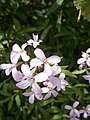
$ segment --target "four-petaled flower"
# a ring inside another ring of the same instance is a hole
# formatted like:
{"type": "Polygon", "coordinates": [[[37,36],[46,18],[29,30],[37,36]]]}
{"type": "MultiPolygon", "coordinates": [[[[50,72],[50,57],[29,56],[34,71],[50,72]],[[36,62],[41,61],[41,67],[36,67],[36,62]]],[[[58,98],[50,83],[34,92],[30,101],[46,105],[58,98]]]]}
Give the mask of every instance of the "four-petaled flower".
{"type": "Polygon", "coordinates": [[[44,98],[45,99],[49,99],[47,98],[51,97],[52,93],[55,98],[58,94],[58,93],[55,89],[54,91],[55,86],[53,86],[51,82],[48,82],[47,86],[42,88],[42,93],[47,93],[44,98]]]}
{"type": "Polygon", "coordinates": [[[90,54],[90,47],[86,52],[85,54],[83,51],[82,56],[82,58],[80,58],[77,60],[77,64],[81,64],[79,66],[79,69],[84,69],[82,68],[86,66],[90,67],[90,57],[89,52],[90,54]]]}
{"type": "Polygon", "coordinates": [[[87,107],[81,110],[79,110],[80,114],[84,113],[83,114],[83,117],[86,118],[89,116],[90,116],[90,104],[86,106],[87,107]]]}
{"type": "Polygon", "coordinates": [[[26,43],[22,45],[21,48],[20,48],[18,44],[14,44],[12,48],[11,54],[10,55],[10,59],[12,63],[16,64],[18,61],[21,55],[21,57],[23,61],[28,61],[30,57],[28,56],[26,51],[24,50],[27,45],[26,43]]]}
{"type": "Polygon", "coordinates": [[[10,75],[11,72],[15,69],[17,65],[15,64],[1,64],[0,66],[0,70],[1,69],[5,70],[5,73],[7,76],[10,75]]]}
{"type": "Polygon", "coordinates": [[[69,112],[70,117],[74,118],[78,117],[79,118],[80,117],[80,113],[79,112],[76,108],[79,104],[78,100],[77,102],[76,100],[73,104],[73,106],[67,105],[65,105],[65,109],[70,110],[70,114],[69,112]]]}
{"type": "Polygon", "coordinates": [[[35,35],[33,32],[32,37],[33,35],[33,39],[28,40],[27,43],[28,45],[32,45],[35,49],[40,43],[41,42],[43,41],[38,39],[38,34],[35,35]]]}
{"type": "Polygon", "coordinates": [[[42,95],[42,91],[38,84],[36,83],[35,82],[32,86],[32,90],[31,88],[32,91],[30,92],[26,92],[22,94],[25,96],[29,96],[29,101],[31,104],[34,103],[34,98],[35,96],[38,100],[42,100],[43,96],[42,95]]]}
{"type": "Polygon", "coordinates": [[[34,75],[34,74],[36,70],[36,68],[33,68],[31,71],[30,68],[27,64],[23,64],[21,67],[22,72],[24,75],[24,79],[17,83],[16,86],[20,88],[21,89],[25,89],[29,87],[30,85],[31,87],[33,83],[34,84],[36,82],[41,82],[47,80],[47,75],[44,73],[43,72],[36,75],[34,75]]]}
{"type": "Polygon", "coordinates": [[[49,65],[53,65],[59,63],[61,60],[61,58],[57,56],[53,56],[46,58],[45,54],[44,53],[41,49],[37,48],[36,48],[34,52],[34,53],[36,57],[37,58],[32,59],[30,63],[31,67],[31,68],[43,65],[44,64],[45,69],[47,69],[50,73],[51,74],[52,73],[51,66],[49,65]]]}

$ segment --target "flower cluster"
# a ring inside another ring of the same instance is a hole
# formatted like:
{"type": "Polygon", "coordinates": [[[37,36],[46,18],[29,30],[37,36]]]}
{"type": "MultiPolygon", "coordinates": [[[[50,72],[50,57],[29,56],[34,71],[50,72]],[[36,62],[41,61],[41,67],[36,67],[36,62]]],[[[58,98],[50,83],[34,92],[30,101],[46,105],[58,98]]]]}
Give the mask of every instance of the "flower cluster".
{"type": "Polygon", "coordinates": [[[18,44],[14,44],[12,48],[12,50],[10,54],[10,59],[11,63],[9,64],[2,64],[0,65],[0,69],[1,69],[5,70],[5,74],[8,75],[10,75],[11,72],[13,78],[16,82],[16,86],[21,89],[25,90],[26,91],[22,94],[25,96],[29,97],[29,101],[31,104],[34,103],[34,99],[37,98],[38,100],[47,99],[52,95],[55,97],[58,95],[58,91],[63,90],[65,91],[65,87],[69,84],[68,83],[65,79],[65,75],[66,74],[62,73],[61,67],[58,64],[60,63],[61,59],[59,56],[54,55],[47,58],[44,53],[41,49],[37,47],[37,46],[43,41],[38,39],[38,35],[33,34],[33,39],[31,39],[29,40],[20,47],[18,44]],[[35,55],[34,59],[31,55],[31,53],[29,57],[29,51],[27,51],[25,50],[27,46],[35,48],[34,49],[34,57],[35,55]]]}
{"type": "Polygon", "coordinates": [[[88,118],[86,117],[90,116],[90,104],[89,104],[85,107],[83,107],[83,109],[78,110],[75,108],[79,105],[79,101],[75,101],[72,106],[68,105],[65,105],[65,109],[70,110],[69,115],[70,116],[66,116],[71,119],[69,120],[79,120],[81,114],[83,114],[83,118],[88,118]]]}
{"type": "Polygon", "coordinates": [[[90,48],[88,48],[87,51],[82,53],[82,58],[78,59],[77,64],[79,64],[79,68],[80,70],[85,69],[86,73],[86,75],[83,75],[84,79],[89,81],[90,84],[90,48]]]}

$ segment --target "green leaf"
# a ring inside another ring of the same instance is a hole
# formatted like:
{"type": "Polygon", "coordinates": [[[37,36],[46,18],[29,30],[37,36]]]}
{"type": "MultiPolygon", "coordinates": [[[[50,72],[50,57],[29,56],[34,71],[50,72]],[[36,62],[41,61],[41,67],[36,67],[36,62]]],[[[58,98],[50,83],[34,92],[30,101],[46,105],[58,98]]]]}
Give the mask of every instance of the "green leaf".
{"type": "Polygon", "coordinates": [[[74,0],[74,2],[73,2],[75,6],[77,9],[81,9],[81,13],[85,19],[87,19],[90,23],[90,0],[74,0]]]}
{"type": "Polygon", "coordinates": [[[47,13],[48,16],[49,14],[54,12],[55,10],[61,6],[64,0],[56,0],[51,7],[51,9],[50,7],[47,13]]]}
{"type": "Polygon", "coordinates": [[[10,99],[10,97],[6,98],[5,98],[1,100],[0,99],[0,104],[2,104],[9,101],[10,99]]]}
{"type": "Polygon", "coordinates": [[[15,27],[14,25],[16,31],[20,30],[21,28],[21,26],[19,22],[15,17],[14,19],[14,23],[15,27]]]}
{"type": "Polygon", "coordinates": [[[42,33],[41,35],[41,39],[44,39],[46,36],[48,32],[52,26],[50,24],[49,27],[48,25],[46,29],[45,27],[45,29],[42,33]]]}
{"type": "Polygon", "coordinates": [[[0,94],[4,96],[11,96],[11,95],[7,90],[7,85],[4,81],[3,88],[4,89],[0,90],[0,94]]]}
{"type": "Polygon", "coordinates": [[[65,69],[69,66],[61,66],[60,65],[61,69],[65,69]]]}
{"type": "Polygon", "coordinates": [[[20,107],[20,103],[21,104],[19,95],[16,95],[15,99],[16,103],[17,106],[20,107]]]}
{"type": "Polygon", "coordinates": [[[62,70],[62,72],[66,74],[68,76],[72,77],[77,78],[77,76],[73,74],[73,73],[68,70],[62,70]]]}
{"type": "Polygon", "coordinates": [[[71,73],[75,74],[81,74],[85,72],[87,70],[84,69],[82,70],[76,70],[71,73]]]}
{"type": "Polygon", "coordinates": [[[12,107],[14,98],[13,95],[8,103],[8,109],[9,111],[12,107]]]}
{"type": "Polygon", "coordinates": [[[50,115],[44,108],[39,108],[39,109],[43,116],[44,120],[50,119],[51,116],[50,115]]]}

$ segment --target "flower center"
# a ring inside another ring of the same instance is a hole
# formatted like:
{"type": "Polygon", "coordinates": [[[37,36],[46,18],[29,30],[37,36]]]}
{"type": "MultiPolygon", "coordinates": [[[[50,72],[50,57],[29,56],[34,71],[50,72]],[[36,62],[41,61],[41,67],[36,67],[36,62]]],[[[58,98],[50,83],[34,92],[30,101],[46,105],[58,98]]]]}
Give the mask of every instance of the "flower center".
{"type": "Polygon", "coordinates": [[[22,49],[21,48],[20,53],[23,53],[25,51],[22,49]]]}

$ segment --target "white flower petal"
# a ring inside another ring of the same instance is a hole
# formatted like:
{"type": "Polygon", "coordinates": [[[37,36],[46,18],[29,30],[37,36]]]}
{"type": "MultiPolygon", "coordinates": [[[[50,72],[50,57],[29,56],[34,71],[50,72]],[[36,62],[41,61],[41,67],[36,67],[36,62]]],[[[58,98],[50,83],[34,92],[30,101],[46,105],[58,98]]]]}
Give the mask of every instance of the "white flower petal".
{"type": "Polygon", "coordinates": [[[42,63],[46,58],[44,53],[41,49],[37,48],[36,48],[34,52],[34,53],[38,59],[39,58],[41,61],[42,59],[42,63]]]}
{"type": "Polygon", "coordinates": [[[26,80],[22,80],[22,81],[16,84],[17,87],[21,89],[25,89],[29,87],[30,85],[31,87],[31,85],[30,81],[26,80]]]}
{"type": "Polygon", "coordinates": [[[13,51],[18,52],[21,50],[21,49],[18,44],[14,44],[12,48],[13,51]]]}
{"type": "Polygon", "coordinates": [[[59,77],[60,80],[64,80],[65,76],[64,72],[63,74],[62,72],[59,77]]]}
{"type": "Polygon", "coordinates": [[[44,63],[42,61],[37,58],[33,59],[30,61],[31,68],[38,66],[40,66],[44,63]]]}
{"type": "Polygon", "coordinates": [[[47,62],[51,64],[56,64],[60,62],[61,60],[59,56],[52,56],[47,58],[47,62]]]}
{"type": "Polygon", "coordinates": [[[34,102],[34,94],[32,94],[29,98],[29,103],[33,104],[34,102]]]}
{"type": "Polygon", "coordinates": [[[52,69],[50,65],[48,64],[44,64],[44,71],[49,77],[52,73],[52,69]]]}
{"type": "Polygon", "coordinates": [[[42,89],[42,93],[48,93],[49,90],[48,87],[43,87],[42,89]]]}
{"type": "Polygon", "coordinates": [[[75,113],[77,117],[80,117],[80,114],[78,110],[76,109],[74,109],[74,113],[75,113]]]}
{"type": "Polygon", "coordinates": [[[88,58],[87,60],[87,64],[90,68],[90,58],[88,58]]]}
{"type": "Polygon", "coordinates": [[[24,51],[25,47],[26,49],[27,43],[24,43],[21,47],[24,51]]]}
{"type": "Polygon", "coordinates": [[[34,49],[35,48],[39,45],[39,42],[34,42],[33,45],[34,49]]]}
{"type": "Polygon", "coordinates": [[[90,48],[88,48],[86,52],[86,53],[90,53],[90,48]]]}
{"type": "Polygon", "coordinates": [[[89,117],[88,116],[87,112],[84,112],[83,117],[85,118],[89,117]]]}
{"type": "Polygon", "coordinates": [[[83,75],[84,79],[86,80],[90,80],[90,75],[83,75]]]}
{"type": "Polygon", "coordinates": [[[12,72],[12,76],[16,82],[20,82],[23,78],[24,76],[19,70],[18,72],[16,68],[17,67],[13,68],[12,72]]]}
{"type": "Polygon", "coordinates": [[[39,41],[38,40],[38,34],[35,35],[34,32],[32,35],[35,42],[39,41]]]}
{"type": "Polygon", "coordinates": [[[79,101],[75,101],[73,104],[74,109],[75,108],[79,105],[79,101]]]}
{"type": "Polygon", "coordinates": [[[72,109],[72,106],[68,105],[65,105],[65,109],[70,110],[72,109]]]}
{"type": "Polygon", "coordinates": [[[36,83],[34,82],[32,85],[32,92],[33,90],[35,94],[42,94],[42,92],[40,86],[36,83]]]}
{"type": "Polygon", "coordinates": [[[35,76],[35,82],[42,82],[48,79],[48,76],[43,72],[40,73],[35,76]]]}
{"type": "Polygon", "coordinates": [[[52,72],[53,70],[52,75],[54,76],[60,73],[61,71],[61,67],[56,64],[52,66],[52,72]]]}
{"type": "Polygon", "coordinates": [[[79,60],[78,58],[77,64],[81,64],[85,62],[87,60],[84,58],[80,58],[79,60]]]}
{"type": "Polygon", "coordinates": [[[30,70],[30,66],[29,68],[28,64],[23,64],[21,67],[21,69],[23,73],[26,77],[32,77],[31,71],[30,70]]]}
{"type": "Polygon", "coordinates": [[[84,110],[79,110],[80,115],[81,114],[85,112],[84,110]]]}
{"type": "Polygon", "coordinates": [[[32,94],[32,92],[24,92],[23,95],[26,96],[31,96],[32,94]]]}
{"type": "Polygon", "coordinates": [[[10,68],[16,66],[13,64],[2,64],[0,65],[0,69],[6,70],[4,69],[10,68]]]}
{"type": "Polygon", "coordinates": [[[5,71],[5,73],[7,76],[11,74],[9,73],[11,73],[13,68],[7,68],[5,71]]]}
{"type": "Polygon", "coordinates": [[[10,57],[11,63],[12,63],[16,64],[18,61],[20,57],[20,53],[18,52],[16,52],[12,51],[10,55],[10,57]]]}
{"type": "Polygon", "coordinates": [[[58,92],[54,90],[52,90],[52,93],[55,98],[58,94],[58,92]]]}
{"type": "Polygon", "coordinates": [[[30,57],[26,54],[26,51],[23,51],[25,52],[21,53],[22,60],[24,61],[28,61],[30,57]]]}
{"type": "Polygon", "coordinates": [[[74,110],[72,108],[69,114],[71,116],[69,117],[74,117],[75,115],[74,110]]]}
{"type": "Polygon", "coordinates": [[[31,39],[27,41],[28,46],[29,45],[32,45],[33,42],[35,42],[31,39]]]}
{"type": "Polygon", "coordinates": [[[35,96],[38,100],[42,100],[43,98],[44,97],[40,94],[35,94],[35,96]]]}
{"type": "Polygon", "coordinates": [[[50,91],[45,95],[44,100],[45,100],[51,97],[51,92],[50,91]]]}

